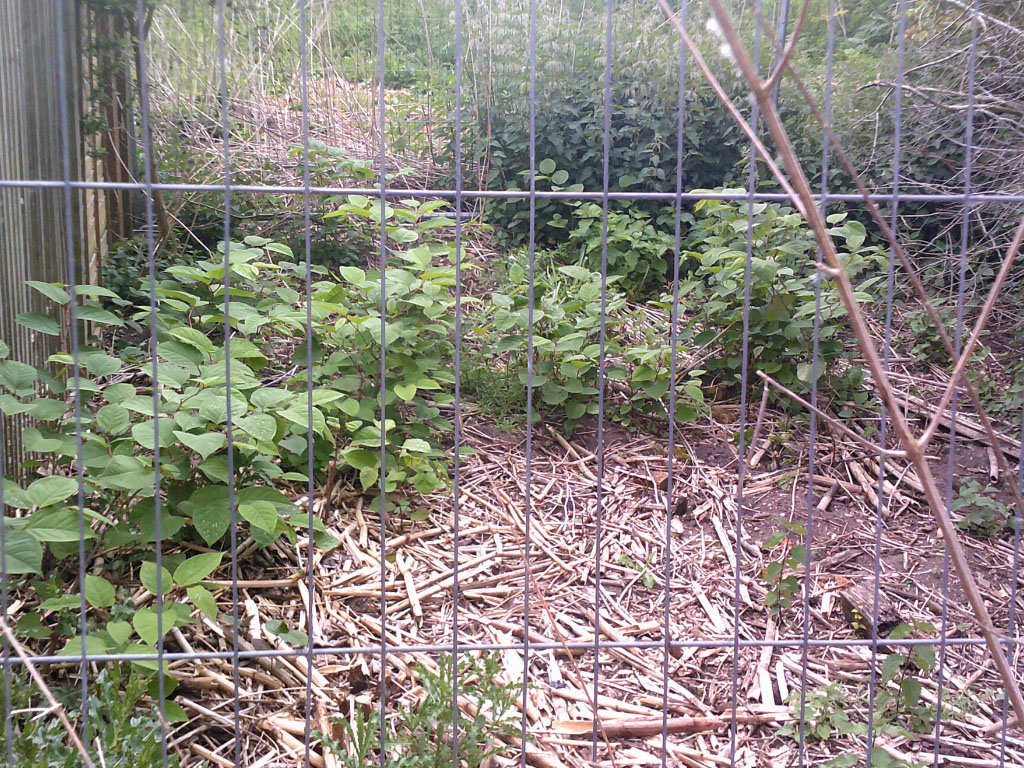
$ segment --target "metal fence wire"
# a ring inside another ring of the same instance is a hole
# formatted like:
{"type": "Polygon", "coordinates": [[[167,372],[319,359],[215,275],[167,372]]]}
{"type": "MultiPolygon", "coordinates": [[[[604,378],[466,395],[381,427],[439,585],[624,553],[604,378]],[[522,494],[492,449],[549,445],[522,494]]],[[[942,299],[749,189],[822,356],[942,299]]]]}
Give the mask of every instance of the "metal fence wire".
{"type": "Polygon", "coordinates": [[[988,388],[974,353],[990,316],[1019,345],[1019,316],[997,300],[1000,288],[1019,293],[1021,179],[993,190],[975,179],[975,126],[992,93],[977,93],[983,36],[1022,40],[1019,7],[948,2],[968,47],[956,53],[967,70],[950,173],[932,189],[909,181],[904,116],[910,24],[928,25],[930,10],[911,0],[890,4],[892,80],[874,118],[890,128],[888,178],[862,188],[832,138],[838,38],[849,13],[836,2],[805,4],[615,3],[584,9],[601,79],[581,86],[599,105],[598,187],[572,187],[538,151],[546,44],[574,30],[543,28],[561,12],[540,3],[424,3],[339,16],[338,38],[368,23],[373,79],[343,85],[359,127],[342,131],[321,100],[332,70],[325,35],[340,5],[324,2],[105,5],[53,0],[60,15],[95,21],[114,11],[132,18],[133,118],[138,158],[133,182],[85,179],[80,168],[78,67],[74,25],[54,25],[60,178],[0,178],[4,197],[59,192],[58,253],[4,254],[61,265],[47,273],[80,274],[79,207],[84,195],[126,190],[139,201],[134,295],[41,281],[34,290],[57,300],[52,310],[21,316],[20,348],[51,335],[61,340],[46,377],[11,357],[0,362],[1,446],[30,477],[0,485],[5,760],[7,765],[498,766],[1022,765],[1018,599],[1024,413],[1018,403],[989,420],[1001,384],[988,388]],[[648,185],[617,178],[615,121],[626,108],[615,51],[647,24],[672,44],[674,174],[648,185]],[[517,178],[487,176],[489,157],[475,153],[481,121],[479,17],[506,13],[524,86],[527,166],[517,178]],[[231,15],[264,10],[266,45],[294,44],[298,66],[277,106],[300,118],[291,155],[267,153],[240,131],[239,103],[272,104],[232,92],[253,85],[233,44],[231,15]],[[206,176],[176,174],[169,157],[174,116],[165,65],[186,10],[206,17],[214,100],[205,104],[206,176]],[[758,287],[767,264],[763,211],[798,217],[803,266],[766,278],[773,287],[804,276],[804,328],[802,355],[771,360],[756,329],[772,309],[758,287]],[[739,266],[730,281],[736,315],[696,341],[687,297],[697,264],[689,229],[710,202],[737,213],[718,241],[739,266]],[[748,131],[739,134],[743,171],[722,168],[722,189],[697,190],[684,170],[700,139],[693,91],[711,75],[748,131]],[[618,216],[660,208],[668,265],[654,301],[622,300],[618,216]],[[542,385],[554,377],[550,302],[558,280],[584,270],[585,280],[567,283],[595,312],[566,314],[561,333],[580,332],[576,370],[592,364],[594,385],[573,396],[582,411],[566,419],[542,385]],[[842,213],[867,224],[877,249],[869,320],[846,300],[830,232],[842,213]],[[812,44],[824,66],[808,93],[823,124],[802,133],[801,171],[776,130],[801,96],[788,46],[812,44]],[[429,60],[397,63],[405,77],[431,65],[432,111],[395,113],[392,106],[428,96],[392,78],[389,44],[414,23],[434,37],[429,60]],[[167,199],[196,199],[216,230],[205,267],[184,259],[161,219],[185,217],[167,199]],[[361,261],[319,268],[317,238],[342,206],[364,221],[361,261]],[[929,270],[947,270],[942,334],[926,322],[912,350],[904,341],[914,297],[913,258],[930,289],[929,270]],[[591,247],[551,266],[550,210],[595,205],[591,247]],[[665,369],[655,415],[620,417],[644,380],[624,349],[661,349],[644,370],[665,369]],[[392,126],[437,125],[438,167],[427,168],[388,142],[392,126]],[[868,370],[850,395],[823,389],[838,322],[847,336],[847,358],[868,370]],[[493,204],[523,201],[519,247],[483,228],[493,204]],[[503,423],[490,422],[468,370],[499,382],[492,396],[520,404],[503,423]],[[401,326],[394,306],[406,290],[422,290],[425,322],[449,323],[444,331],[401,326]],[[449,244],[410,250],[405,220],[441,223],[449,244]],[[703,370],[724,333],[737,339],[732,380],[703,370]],[[247,217],[271,228],[291,216],[291,251],[238,228],[247,217]],[[944,213],[959,223],[923,246],[906,221],[944,213]],[[477,308],[492,303],[509,317],[506,333],[487,338],[477,308]],[[374,362],[342,382],[325,369],[371,349],[374,362]],[[322,161],[364,151],[371,163],[325,178],[322,161]],[[206,391],[209,420],[188,422],[181,403],[206,391]],[[260,270],[299,277],[254,298],[260,270]],[[411,476],[444,465],[447,480],[411,491],[411,476]],[[428,357],[450,342],[437,379],[408,350],[428,357]],[[262,390],[271,432],[262,435],[251,405],[262,390]],[[318,136],[359,136],[331,157],[318,136]],[[264,328],[284,328],[277,351],[258,346],[264,328]],[[997,525],[979,533],[972,511],[997,510],[997,525]],[[1001,251],[980,274],[978,250],[998,240],[1001,251]],[[343,342],[326,351],[318,334],[327,323],[343,342]],[[324,421],[328,402],[347,402],[341,421],[324,421]],[[346,304],[356,292],[372,301],[358,313],[346,304]],[[522,370],[507,374],[510,349],[521,355],[522,370]],[[493,284],[520,269],[515,289],[493,284]]]}

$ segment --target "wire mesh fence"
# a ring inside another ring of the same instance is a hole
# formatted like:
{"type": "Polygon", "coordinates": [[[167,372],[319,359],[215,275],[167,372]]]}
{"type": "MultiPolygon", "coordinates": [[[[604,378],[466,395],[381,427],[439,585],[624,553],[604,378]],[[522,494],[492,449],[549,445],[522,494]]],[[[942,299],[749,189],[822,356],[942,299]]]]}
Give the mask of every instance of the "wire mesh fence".
{"type": "Polygon", "coordinates": [[[934,7],[905,0],[868,12],[827,3],[690,3],[384,2],[55,3],[54,10],[90,20],[90,32],[55,26],[60,174],[0,178],[4,194],[59,193],[61,233],[37,257],[79,275],[78,244],[106,238],[102,278],[25,283],[44,309],[0,308],[18,343],[0,338],[0,466],[15,467],[0,487],[5,761],[13,765],[689,765],[1024,765],[1018,628],[1024,370],[1018,363],[1022,180],[1015,170],[1020,76],[999,46],[1023,36],[1012,4],[934,7]],[[74,235],[85,193],[134,199],[132,236],[74,235]],[[43,365],[15,354],[45,338],[59,348],[43,365]],[[124,109],[124,124],[82,118],[113,113],[112,98],[124,109]],[[79,80],[78,46],[92,76],[87,94],[79,80]],[[95,149],[129,146],[123,159],[95,149]]]}

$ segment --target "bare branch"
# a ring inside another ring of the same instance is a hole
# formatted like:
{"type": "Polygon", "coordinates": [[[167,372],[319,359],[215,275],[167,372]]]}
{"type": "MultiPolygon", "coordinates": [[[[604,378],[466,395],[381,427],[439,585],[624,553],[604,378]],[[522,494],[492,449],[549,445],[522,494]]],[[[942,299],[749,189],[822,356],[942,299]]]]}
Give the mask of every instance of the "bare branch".
{"type": "MultiPolygon", "coordinates": [[[[765,86],[770,89],[774,89],[780,80],[783,73],[789,66],[790,59],[796,48],[808,14],[810,0],[804,0],[798,20],[787,46],[783,52],[778,64],[767,80],[765,82],[765,86]]],[[[759,10],[757,13],[759,18],[761,15],[759,10]]]]}
{"type": "Polygon", "coordinates": [[[901,450],[890,450],[872,443],[822,410],[816,407],[771,377],[760,370],[756,372],[758,376],[827,422],[830,426],[852,438],[868,451],[873,454],[894,458],[906,458],[906,452],[901,450]]]}
{"type": "MultiPolygon", "coordinates": [[[[930,300],[913,260],[900,244],[843,147],[838,141],[803,81],[791,66],[787,66],[787,71],[822,129],[828,141],[852,180],[873,220],[897,257],[906,273],[915,294],[924,308],[950,359],[957,359],[953,342],[930,300]]],[[[1019,513],[1024,516],[1024,499],[1015,478],[1015,473],[1001,450],[999,438],[976,389],[969,379],[965,379],[963,384],[989,444],[995,453],[997,464],[1004,484],[1013,499],[1019,513]]],[[[780,46],[772,31],[766,25],[762,29],[777,51],[780,46]]],[[[819,266],[824,271],[828,271],[825,267],[819,266]]]]}
{"type": "MultiPolygon", "coordinates": [[[[812,191],[775,106],[734,27],[730,16],[720,0],[709,0],[717,20],[735,59],[762,111],[765,122],[782,158],[793,192],[786,192],[800,209],[813,233],[826,264],[834,270],[837,289],[847,310],[851,326],[871,374],[876,389],[889,412],[893,427],[920,479],[926,500],[944,538],[947,549],[1018,719],[1024,719],[1024,697],[1002,646],[1002,636],[996,631],[948,512],[943,501],[929,463],[903,415],[854,291],[826,228],[822,214],[815,205],[812,191]]],[[[662,10],[670,19],[674,17],[664,0],[658,0],[662,10]]],[[[676,22],[677,31],[685,33],[676,22]]]]}
{"type": "Polygon", "coordinates": [[[971,335],[958,360],[935,413],[926,429],[918,440],[923,451],[934,435],[939,423],[941,415],[948,405],[966,366],[988,321],[1002,287],[1014,262],[1024,238],[1024,219],[1023,217],[1008,252],[993,283],[971,335]]]}
{"type": "Polygon", "coordinates": [[[727,110],[750,141],[779,182],[784,192],[794,200],[794,204],[799,210],[802,204],[763,143],[729,97],[720,83],[714,76],[700,52],[676,17],[674,13],[664,0],[657,0],[660,6],[714,91],[727,110]]]}

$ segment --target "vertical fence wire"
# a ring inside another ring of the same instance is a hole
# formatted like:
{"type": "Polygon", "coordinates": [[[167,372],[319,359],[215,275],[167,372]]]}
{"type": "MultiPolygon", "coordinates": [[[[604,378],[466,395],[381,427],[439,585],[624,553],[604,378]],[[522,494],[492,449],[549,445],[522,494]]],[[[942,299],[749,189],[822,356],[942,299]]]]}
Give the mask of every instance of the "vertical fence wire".
{"type": "Polygon", "coordinates": [[[386,370],[387,284],[386,280],[387,264],[387,236],[385,215],[387,199],[387,125],[385,83],[386,77],[385,0],[378,0],[377,7],[378,31],[378,90],[379,150],[380,250],[379,255],[380,285],[380,393],[379,397],[380,419],[380,520],[379,524],[380,576],[380,619],[381,629],[379,695],[379,726],[380,762],[381,768],[385,766],[387,750],[386,725],[387,679],[387,661],[386,558],[387,524],[386,487],[387,467],[386,444],[387,423],[386,416],[386,370]]]}
{"type": "MultiPolygon", "coordinates": [[[[737,466],[735,504],[736,508],[736,521],[735,572],[733,576],[733,608],[730,714],[730,765],[735,767],[738,735],[737,715],[739,711],[740,653],[740,635],[739,631],[742,593],[743,534],[744,514],[744,485],[746,474],[746,454],[748,449],[746,432],[750,358],[750,326],[755,194],[757,187],[757,151],[752,140],[748,146],[747,187],[745,201],[745,215],[746,221],[743,284],[742,331],[740,385],[740,400],[738,422],[737,466]]],[[[760,25],[755,24],[753,54],[754,65],[760,70],[762,33],[760,25]]],[[[759,120],[759,105],[752,98],[750,124],[757,132],[759,120]]],[[[753,17],[760,18],[763,6],[761,0],[754,0],[753,17]]]]}
{"type": "Polygon", "coordinates": [[[522,747],[520,754],[520,768],[526,768],[526,747],[528,736],[529,671],[531,660],[531,599],[532,577],[530,566],[531,550],[531,525],[533,510],[533,407],[535,267],[536,247],[536,89],[537,65],[537,0],[529,0],[528,41],[528,218],[527,327],[525,429],[524,498],[523,594],[522,618],[523,622],[523,670],[521,700],[520,736],[522,747]]]}
{"type": "Polygon", "coordinates": [[[87,609],[84,586],[86,581],[85,514],[82,401],[75,258],[72,224],[72,192],[71,139],[73,128],[69,111],[71,87],[70,76],[71,67],[66,46],[67,24],[70,9],[66,0],[61,0],[58,9],[57,27],[59,112],[58,116],[61,141],[61,193],[64,212],[64,254],[69,286],[69,333],[72,356],[73,416],[75,427],[75,445],[78,529],[78,579],[81,586],[79,598],[79,623],[81,660],[79,664],[81,704],[81,741],[89,749],[89,681],[87,657],[87,638],[88,632],[87,609]]]}
{"type": "Polygon", "coordinates": [[[452,550],[453,567],[451,596],[452,602],[452,649],[450,663],[452,686],[451,704],[452,712],[452,768],[459,768],[459,663],[460,537],[460,486],[462,434],[461,374],[462,364],[463,301],[462,284],[463,249],[462,192],[462,81],[463,9],[461,0],[455,0],[455,52],[453,164],[454,173],[455,245],[454,328],[455,334],[454,357],[454,379],[453,449],[452,550]]]}
{"type": "Polygon", "coordinates": [[[594,573],[593,674],[591,699],[593,714],[592,739],[592,762],[598,763],[598,743],[601,730],[599,707],[601,642],[602,528],[604,507],[605,435],[605,379],[607,328],[608,246],[609,224],[611,143],[613,27],[614,0],[605,0],[605,50],[603,80],[602,173],[601,207],[602,211],[601,235],[599,349],[597,380],[598,401],[596,454],[597,460],[594,517],[594,573]]]}
{"type": "Polygon", "coordinates": [[[162,525],[163,505],[161,486],[161,417],[158,357],[158,329],[156,291],[156,261],[155,222],[153,194],[152,160],[150,99],[145,25],[146,13],[146,0],[138,0],[136,8],[136,32],[138,43],[139,104],[143,144],[145,228],[148,293],[149,352],[151,360],[153,436],[154,526],[156,579],[157,683],[157,709],[160,722],[161,740],[161,761],[164,768],[168,765],[168,732],[166,726],[164,650],[164,581],[162,525]]]}
{"type": "Polygon", "coordinates": [[[232,699],[233,751],[236,764],[241,764],[242,742],[240,687],[240,640],[239,593],[238,508],[236,491],[231,381],[231,358],[230,343],[232,334],[230,309],[231,277],[231,233],[232,183],[230,137],[230,122],[228,102],[228,65],[226,19],[226,0],[217,0],[217,40],[219,75],[219,102],[222,137],[223,189],[224,212],[223,217],[223,308],[224,314],[223,327],[225,370],[225,431],[226,435],[229,520],[229,542],[232,604],[231,649],[232,680],[234,690],[232,699]]]}
{"type": "MultiPolygon", "coordinates": [[[[679,294],[682,229],[683,155],[685,124],[686,48],[681,40],[679,46],[676,146],[676,176],[675,180],[676,198],[674,205],[673,238],[672,296],[670,314],[670,326],[669,399],[667,419],[668,430],[667,443],[664,536],[665,554],[663,604],[662,694],[661,763],[663,768],[667,768],[669,688],[671,649],[672,517],[675,510],[675,474],[676,420],[678,353],[679,294]]],[[[687,29],[688,0],[680,0],[680,23],[683,29],[687,29]]]]}
{"type": "MultiPolygon", "coordinates": [[[[878,458],[873,561],[872,609],[868,690],[868,720],[866,740],[866,761],[869,768],[873,762],[875,731],[875,706],[878,686],[877,663],[879,651],[879,632],[878,628],[881,594],[881,552],[883,524],[885,472],[886,458],[881,454],[878,458]]],[[[906,30],[906,0],[898,2],[897,61],[896,86],[894,90],[894,143],[892,169],[892,204],[890,227],[893,233],[898,233],[901,171],[901,138],[906,30]]],[[[895,293],[896,257],[891,248],[888,255],[885,308],[884,335],[882,347],[882,360],[884,372],[888,376],[891,362],[893,313],[895,293]]],[[[888,416],[885,403],[879,398],[880,423],[878,444],[885,447],[887,440],[888,416]]]]}
{"type": "MultiPolygon", "coordinates": [[[[960,358],[965,318],[966,283],[970,232],[972,176],[974,158],[973,145],[975,114],[975,92],[979,15],[979,6],[976,0],[971,6],[971,26],[967,78],[967,102],[965,115],[964,178],[964,199],[960,224],[959,269],[957,279],[956,317],[953,336],[954,358],[960,358]]],[[[935,723],[932,762],[934,768],[939,766],[942,737],[942,718],[943,698],[946,679],[947,636],[949,601],[950,559],[948,546],[943,546],[943,560],[941,582],[941,609],[937,663],[938,678],[935,711],[935,723]]],[[[952,509],[957,450],[957,434],[959,410],[959,391],[955,388],[949,406],[950,422],[947,449],[945,500],[947,510],[952,509]]]]}
{"type": "MultiPolygon", "coordinates": [[[[799,697],[797,711],[800,715],[798,726],[798,767],[802,768],[806,758],[807,719],[804,715],[807,705],[811,614],[810,599],[812,587],[812,565],[815,516],[814,482],[817,459],[818,408],[822,293],[822,274],[823,252],[817,247],[815,255],[816,279],[814,283],[814,306],[811,359],[811,384],[809,421],[806,514],[804,565],[805,573],[802,586],[801,664],[799,697]]],[[[835,0],[829,0],[827,19],[826,62],[823,102],[824,126],[830,129],[832,118],[832,87],[835,32],[835,0]]],[[[827,132],[823,128],[821,156],[821,189],[820,210],[823,218],[827,216],[829,187],[830,149],[827,132]]],[[[787,2],[783,7],[776,61],[777,68],[784,48],[787,2]]],[[[778,102],[778,84],[773,98],[778,102]]]]}
{"type": "MultiPolygon", "coordinates": [[[[303,760],[304,768],[310,768],[311,756],[313,694],[314,648],[318,631],[315,607],[315,529],[314,422],[313,389],[314,368],[313,305],[312,227],[310,161],[309,96],[309,30],[307,0],[298,0],[300,47],[300,96],[301,104],[303,255],[305,270],[305,306],[306,385],[307,515],[306,570],[306,676],[304,714],[303,760]]],[[[324,510],[330,509],[330,498],[324,498],[324,510]]]]}

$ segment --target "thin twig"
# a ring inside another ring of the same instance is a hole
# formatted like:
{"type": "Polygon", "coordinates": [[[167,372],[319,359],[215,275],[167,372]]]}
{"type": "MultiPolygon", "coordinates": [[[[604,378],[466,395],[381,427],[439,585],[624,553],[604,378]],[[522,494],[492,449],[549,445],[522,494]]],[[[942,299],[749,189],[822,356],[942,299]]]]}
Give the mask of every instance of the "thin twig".
{"type": "MultiPolygon", "coordinates": [[[[752,91],[787,172],[787,178],[795,192],[787,192],[794,205],[801,211],[814,235],[825,262],[833,272],[838,292],[847,310],[851,326],[871,374],[875,388],[886,406],[894,428],[921,482],[928,505],[943,535],[949,554],[1014,709],[1019,718],[1024,718],[1024,697],[1002,647],[1002,637],[996,630],[976,582],[953,523],[948,514],[924,451],[912,432],[902,412],[850,281],[826,228],[823,216],[814,203],[813,193],[776,108],[733,25],[731,17],[720,0],[710,0],[713,11],[736,62],[752,91]]],[[[674,23],[688,49],[694,52],[695,48],[678,23],[665,0],[657,0],[664,14],[674,23]]]]}
{"type": "Polygon", "coordinates": [[[86,749],[64,711],[63,705],[56,699],[24,649],[14,635],[6,621],[5,617],[0,616],[0,629],[24,665],[66,730],[69,739],[80,755],[86,768],[94,768],[94,765],[86,749]]]}
{"type": "MultiPolygon", "coordinates": [[[[845,150],[839,142],[822,114],[809,90],[791,65],[787,65],[787,71],[804,99],[847,173],[852,180],[872,218],[904,268],[914,293],[924,308],[947,353],[954,360],[958,359],[953,343],[930,299],[912,259],[898,241],[845,150]]],[[[1001,451],[999,438],[976,389],[968,377],[963,384],[987,439],[993,449],[1003,482],[1020,514],[1024,515],[1024,498],[1016,481],[1016,474],[1001,451]]],[[[780,46],[772,30],[763,25],[764,33],[777,50],[780,46]]]]}
{"type": "MultiPolygon", "coordinates": [[[[934,435],[942,415],[951,400],[960,378],[988,321],[1000,292],[1024,240],[1024,219],[1023,217],[1008,251],[993,283],[967,344],[962,351],[934,415],[919,440],[922,448],[926,447],[934,435]]],[[[993,451],[998,448],[993,445],[993,451]]]]}
{"type": "Polygon", "coordinates": [[[874,444],[853,430],[843,424],[824,411],[816,407],[762,371],[758,370],[757,375],[798,403],[814,413],[820,418],[824,419],[830,426],[842,432],[856,441],[868,451],[873,454],[885,456],[889,458],[906,458],[906,452],[902,450],[891,450],[874,444]]]}

